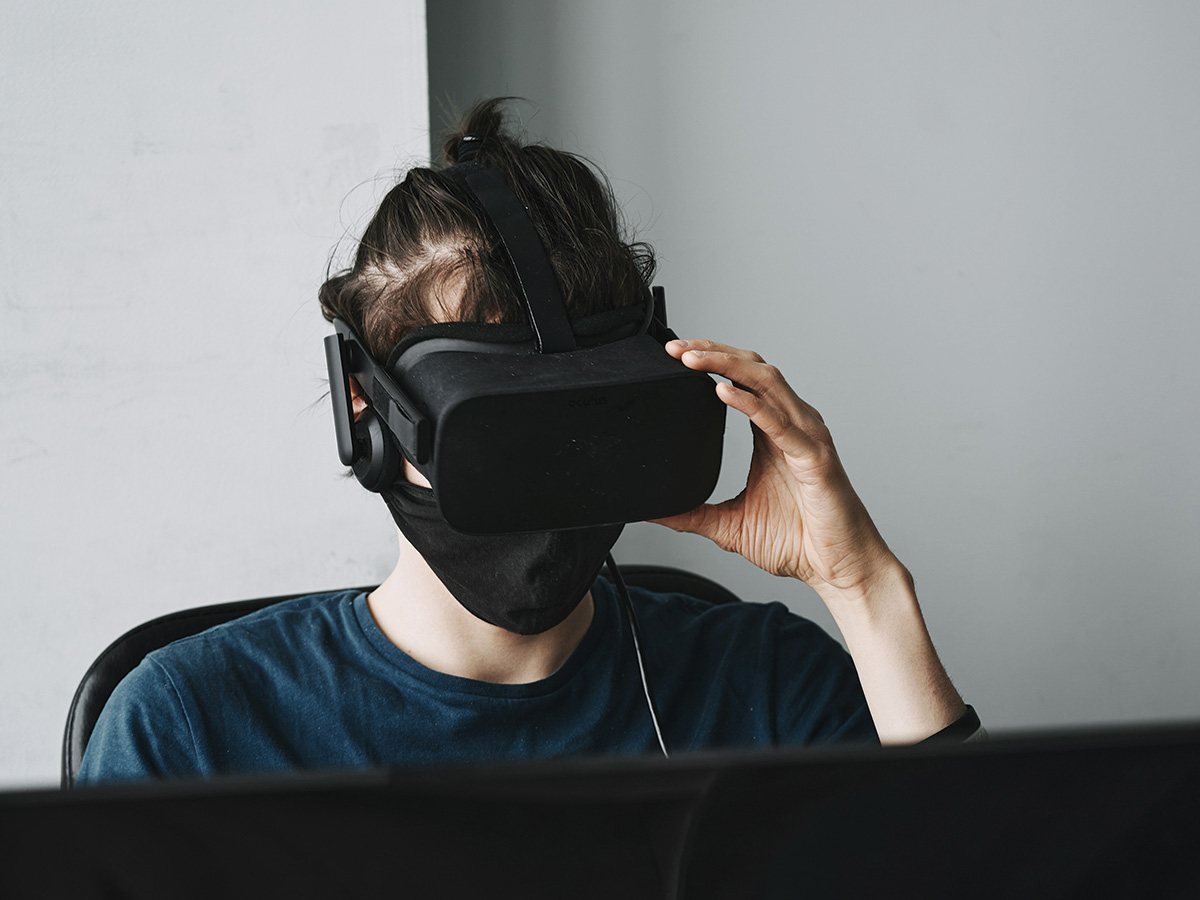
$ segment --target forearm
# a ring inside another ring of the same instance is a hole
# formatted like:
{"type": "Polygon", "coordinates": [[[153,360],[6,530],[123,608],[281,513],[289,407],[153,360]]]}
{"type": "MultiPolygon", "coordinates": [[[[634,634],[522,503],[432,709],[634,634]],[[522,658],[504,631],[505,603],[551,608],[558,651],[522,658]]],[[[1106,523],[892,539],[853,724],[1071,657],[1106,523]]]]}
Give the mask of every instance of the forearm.
{"type": "Polygon", "coordinates": [[[833,615],[853,659],[876,728],[882,744],[904,744],[923,740],[958,719],[966,709],[938,658],[922,616],[909,572],[897,561],[877,576],[869,587],[853,592],[818,590],[833,615]]]}

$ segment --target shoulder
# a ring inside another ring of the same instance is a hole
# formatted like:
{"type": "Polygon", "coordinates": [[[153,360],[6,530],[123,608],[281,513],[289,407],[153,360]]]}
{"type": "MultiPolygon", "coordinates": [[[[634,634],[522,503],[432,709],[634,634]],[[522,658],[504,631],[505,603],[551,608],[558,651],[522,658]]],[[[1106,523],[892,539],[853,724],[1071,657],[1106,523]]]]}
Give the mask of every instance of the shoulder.
{"type": "Polygon", "coordinates": [[[648,654],[670,668],[710,666],[719,663],[740,674],[777,672],[782,669],[788,682],[808,685],[814,681],[853,675],[853,665],[844,648],[819,625],[790,611],[782,602],[748,602],[712,603],[685,594],[657,592],[630,586],[629,593],[648,654]]]}
{"type": "Polygon", "coordinates": [[[226,713],[241,712],[252,696],[275,693],[269,686],[285,683],[310,667],[319,670],[322,656],[336,656],[346,624],[354,615],[352,605],[359,591],[344,591],[285,600],[173,642],[147,654],[112,691],[90,737],[79,773],[79,782],[207,773],[210,737],[218,721],[227,721],[226,713]]]}
{"type": "Polygon", "coordinates": [[[214,709],[215,704],[227,711],[237,708],[243,717],[255,717],[273,705],[328,687],[362,658],[362,639],[355,605],[362,592],[346,591],[300,597],[283,601],[182,639],[148,654],[144,663],[162,670],[186,709],[202,714],[207,724],[223,719],[214,709]]]}
{"type": "Polygon", "coordinates": [[[173,674],[185,670],[209,668],[228,656],[262,657],[270,653],[289,652],[311,652],[314,647],[326,644],[331,637],[344,630],[346,623],[353,615],[353,604],[360,591],[341,591],[303,596],[279,602],[175,641],[148,654],[145,660],[173,674]]]}
{"type": "Polygon", "coordinates": [[[346,604],[350,604],[362,593],[356,589],[299,596],[273,603],[172,643],[169,647],[185,646],[189,641],[228,637],[241,633],[270,631],[300,627],[318,627],[334,618],[339,608],[346,604]]]}
{"type": "Polygon", "coordinates": [[[780,602],[741,602],[714,604],[689,596],[630,588],[630,597],[643,632],[647,655],[668,678],[677,677],[720,685],[734,696],[768,698],[777,742],[788,743],[849,739],[871,741],[875,734],[851,657],[839,642],[815,622],[794,613],[780,602]]]}
{"type": "Polygon", "coordinates": [[[768,643],[774,647],[781,640],[786,642],[840,652],[840,645],[816,623],[792,612],[781,602],[745,602],[713,603],[684,594],[656,592],[631,586],[628,591],[640,624],[644,627],[699,639],[748,643],[768,643]]]}
{"type": "Polygon", "coordinates": [[[150,658],[144,658],[115,688],[105,704],[88,740],[77,777],[77,783],[157,777],[172,771],[185,771],[194,768],[195,745],[187,715],[175,684],[167,671],[150,658]]]}

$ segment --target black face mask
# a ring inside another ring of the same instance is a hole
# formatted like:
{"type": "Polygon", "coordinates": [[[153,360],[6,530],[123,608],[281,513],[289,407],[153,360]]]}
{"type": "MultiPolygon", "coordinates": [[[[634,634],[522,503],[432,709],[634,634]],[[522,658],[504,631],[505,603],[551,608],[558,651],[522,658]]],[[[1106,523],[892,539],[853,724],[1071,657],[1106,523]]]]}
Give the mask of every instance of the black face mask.
{"type": "Polygon", "coordinates": [[[566,530],[506,535],[466,535],[451,528],[439,511],[431,489],[408,483],[398,483],[381,493],[398,527],[454,597],[473,615],[491,624],[522,635],[542,633],[563,621],[584,598],[624,526],[619,524],[566,530]]]}

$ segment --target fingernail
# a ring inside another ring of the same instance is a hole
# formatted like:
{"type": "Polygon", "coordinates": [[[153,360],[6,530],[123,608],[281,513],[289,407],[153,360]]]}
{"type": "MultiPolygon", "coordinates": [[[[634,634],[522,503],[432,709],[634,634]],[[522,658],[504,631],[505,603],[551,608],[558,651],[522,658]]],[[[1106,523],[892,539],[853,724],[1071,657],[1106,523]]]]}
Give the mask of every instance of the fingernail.
{"type": "Polygon", "coordinates": [[[670,342],[682,348],[685,348],[689,346],[689,342],[686,340],[679,339],[675,339],[670,342]]]}
{"type": "Polygon", "coordinates": [[[705,356],[705,351],[701,350],[690,350],[686,352],[694,357],[698,358],[705,356]]]}

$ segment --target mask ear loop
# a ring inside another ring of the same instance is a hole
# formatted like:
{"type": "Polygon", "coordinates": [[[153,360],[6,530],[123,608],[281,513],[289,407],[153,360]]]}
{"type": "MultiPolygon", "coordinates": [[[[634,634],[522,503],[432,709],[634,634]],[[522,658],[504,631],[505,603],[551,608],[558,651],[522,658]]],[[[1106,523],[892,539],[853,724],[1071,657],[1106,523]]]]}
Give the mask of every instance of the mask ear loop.
{"type": "Polygon", "coordinates": [[[643,688],[655,733],[664,757],[671,758],[659,723],[656,706],[646,674],[641,648],[640,632],[635,613],[623,578],[610,552],[606,559],[607,568],[618,591],[629,622],[636,657],[643,688]]]}

